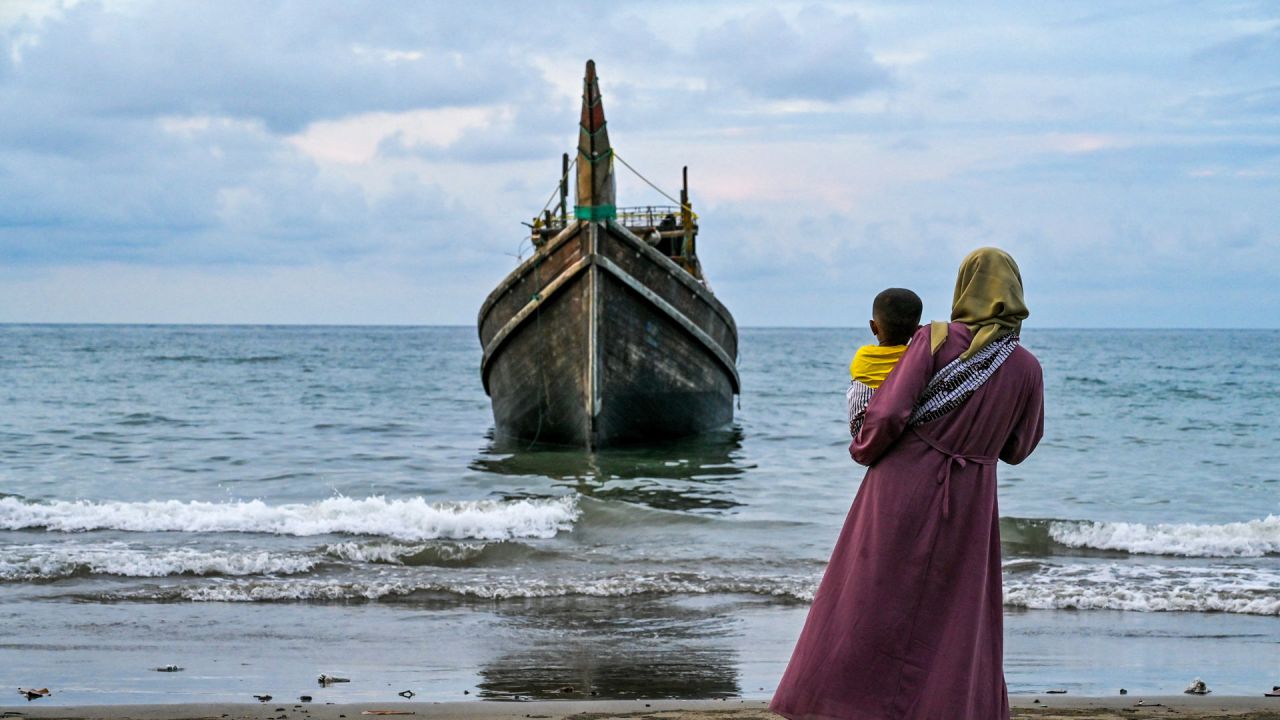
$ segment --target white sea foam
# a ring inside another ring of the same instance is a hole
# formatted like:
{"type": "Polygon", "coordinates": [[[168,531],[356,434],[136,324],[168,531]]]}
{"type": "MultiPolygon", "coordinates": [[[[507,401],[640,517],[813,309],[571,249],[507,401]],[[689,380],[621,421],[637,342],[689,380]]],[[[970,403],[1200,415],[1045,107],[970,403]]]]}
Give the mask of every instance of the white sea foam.
{"type": "Polygon", "coordinates": [[[339,559],[363,563],[376,563],[403,564],[406,559],[431,551],[439,560],[447,562],[460,562],[472,559],[482,554],[489,545],[485,543],[468,542],[453,544],[427,545],[408,545],[393,543],[368,543],[344,542],[327,545],[325,553],[339,559]]]}
{"type": "Polygon", "coordinates": [[[236,532],[302,536],[337,534],[380,536],[406,541],[438,539],[503,540],[517,538],[548,538],[563,530],[570,530],[580,513],[573,495],[554,499],[525,499],[513,501],[471,501],[430,503],[420,498],[392,499],[377,496],[360,499],[335,497],[307,504],[269,505],[258,500],[218,503],[191,501],[108,502],[64,501],[33,503],[10,497],[0,498],[0,530],[41,529],[58,532],[77,532],[106,529],[139,532],[236,532]]]}
{"type": "MultiPolygon", "coordinates": [[[[621,572],[577,573],[534,576],[527,574],[476,570],[423,572],[422,568],[385,564],[376,572],[327,576],[269,574],[244,577],[216,577],[115,591],[105,598],[236,602],[381,600],[418,593],[440,594],[496,600],[574,596],[606,598],[651,595],[749,594],[793,602],[811,602],[818,579],[816,574],[780,573],[621,572]]],[[[1066,564],[1013,562],[1005,568],[1004,599],[1006,606],[1045,609],[1218,612],[1280,616],[1280,571],[1265,567],[1225,564],[1196,565],[1140,564],[1121,561],[1066,564]]],[[[393,550],[387,558],[402,557],[393,550]]]]}
{"type": "Polygon", "coordinates": [[[39,545],[7,546],[0,549],[0,580],[21,581],[63,578],[82,572],[91,574],[151,578],[185,574],[196,575],[283,575],[305,573],[317,565],[320,558],[300,554],[259,551],[204,551],[188,548],[140,550],[118,542],[88,545],[60,546],[39,545]]]}
{"type": "Polygon", "coordinates": [[[355,562],[374,563],[402,564],[405,558],[423,552],[429,546],[423,545],[407,545],[395,543],[367,543],[344,542],[327,545],[325,552],[336,558],[355,562]]]}
{"type": "Polygon", "coordinates": [[[1043,609],[1103,609],[1150,612],[1169,611],[1219,612],[1264,615],[1280,615],[1280,573],[1258,567],[1138,565],[1123,563],[1083,563],[1066,565],[1048,565],[1033,573],[1005,575],[1004,601],[1007,606],[1043,609]]]}
{"type": "MultiPolygon", "coordinates": [[[[289,577],[228,578],[123,591],[109,595],[108,599],[124,599],[248,602],[383,600],[420,592],[498,600],[576,596],[613,598],[643,595],[749,594],[767,596],[794,602],[812,602],[817,577],[800,575],[757,577],[692,573],[614,573],[588,576],[535,578],[489,574],[452,578],[435,574],[425,575],[397,569],[373,576],[343,578],[289,577]]],[[[1146,612],[1189,611],[1280,616],[1280,573],[1248,567],[1156,567],[1107,562],[1062,566],[1047,565],[1036,571],[1006,574],[1004,602],[1006,606],[1045,609],[1103,609],[1146,612]]]]}
{"type": "Polygon", "coordinates": [[[1270,515],[1263,519],[1223,524],[1147,524],[1118,522],[1055,522],[1050,525],[1050,536],[1055,542],[1072,547],[1124,551],[1129,553],[1197,557],[1259,557],[1271,554],[1280,554],[1280,516],[1270,515]]]}
{"type": "Polygon", "coordinates": [[[419,592],[448,594],[495,600],[573,596],[620,597],[649,594],[665,595],[688,594],[745,594],[764,595],[791,600],[812,601],[815,579],[806,577],[740,578],[689,573],[658,573],[654,574],[625,574],[553,579],[530,579],[518,577],[490,577],[443,581],[405,575],[390,575],[346,581],[323,580],[314,578],[235,580],[128,591],[112,595],[112,599],[148,599],[237,602],[351,600],[355,599],[376,600],[419,592]]]}

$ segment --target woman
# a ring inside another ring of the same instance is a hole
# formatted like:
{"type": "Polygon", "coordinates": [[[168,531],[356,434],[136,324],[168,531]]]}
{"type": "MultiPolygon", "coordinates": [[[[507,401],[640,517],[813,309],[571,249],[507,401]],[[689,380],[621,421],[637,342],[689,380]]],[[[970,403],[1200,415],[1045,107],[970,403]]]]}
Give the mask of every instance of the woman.
{"type": "Polygon", "coordinates": [[[871,400],[862,428],[849,447],[855,461],[870,466],[854,501],[788,667],[772,700],[771,710],[793,720],[1004,720],[1010,717],[1003,669],[1001,554],[996,493],[996,459],[1017,464],[1030,454],[1043,434],[1042,370],[1032,354],[1017,344],[1022,320],[1028,316],[1019,269],[1007,252],[984,247],[964,258],[957,281],[950,324],[935,323],[916,332],[903,358],[871,400]]]}

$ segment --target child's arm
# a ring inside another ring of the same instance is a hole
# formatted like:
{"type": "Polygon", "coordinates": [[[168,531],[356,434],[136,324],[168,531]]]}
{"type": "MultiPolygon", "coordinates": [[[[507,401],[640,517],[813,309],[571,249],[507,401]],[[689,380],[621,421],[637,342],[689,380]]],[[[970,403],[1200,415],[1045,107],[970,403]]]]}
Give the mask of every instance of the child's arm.
{"type": "Polygon", "coordinates": [[[849,428],[852,437],[856,437],[864,421],[867,407],[875,390],[861,382],[852,380],[846,393],[848,410],[849,428]]]}

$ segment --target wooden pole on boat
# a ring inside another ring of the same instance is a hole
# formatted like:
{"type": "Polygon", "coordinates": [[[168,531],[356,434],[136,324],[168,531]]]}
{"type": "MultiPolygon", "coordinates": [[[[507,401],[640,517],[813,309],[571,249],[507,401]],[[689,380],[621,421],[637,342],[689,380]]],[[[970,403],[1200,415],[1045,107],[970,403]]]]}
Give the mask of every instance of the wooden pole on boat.
{"type": "Polygon", "coordinates": [[[565,154],[561,155],[561,220],[568,225],[568,152],[565,154]]]}
{"type": "Polygon", "coordinates": [[[680,196],[681,206],[681,218],[684,235],[682,246],[682,255],[687,263],[694,254],[692,224],[692,215],[688,190],[688,167],[684,166],[682,172],[682,188],[680,196]]]}

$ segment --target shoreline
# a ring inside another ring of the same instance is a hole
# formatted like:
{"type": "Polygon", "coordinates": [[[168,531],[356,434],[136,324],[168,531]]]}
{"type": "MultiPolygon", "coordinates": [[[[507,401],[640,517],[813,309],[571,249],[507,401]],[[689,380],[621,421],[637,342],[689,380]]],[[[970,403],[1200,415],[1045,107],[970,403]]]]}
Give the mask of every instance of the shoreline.
{"type": "MultiPolygon", "coordinates": [[[[59,706],[13,705],[0,706],[0,718],[51,720],[353,720],[382,717],[428,717],[449,720],[604,720],[608,718],[633,718],[637,720],[766,720],[779,717],[768,711],[766,700],[612,700],[493,702],[489,701],[446,702],[319,703],[281,702],[275,699],[266,703],[210,703],[59,706]]],[[[1041,694],[1010,696],[1011,718],[1110,720],[1114,718],[1136,718],[1177,716],[1183,720],[1213,720],[1231,718],[1242,720],[1280,720],[1280,699],[1262,696],[1120,696],[1094,697],[1041,694]]]]}

